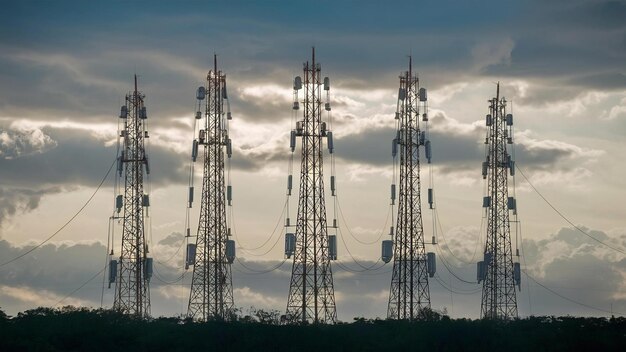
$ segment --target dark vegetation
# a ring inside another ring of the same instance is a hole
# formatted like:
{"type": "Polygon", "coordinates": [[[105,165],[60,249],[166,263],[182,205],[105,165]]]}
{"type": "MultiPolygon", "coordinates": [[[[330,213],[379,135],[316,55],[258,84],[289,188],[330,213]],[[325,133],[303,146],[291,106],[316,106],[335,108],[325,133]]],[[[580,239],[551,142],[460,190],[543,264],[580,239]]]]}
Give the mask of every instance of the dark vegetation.
{"type": "Polygon", "coordinates": [[[150,351],[383,351],[391,350],[400,351],[426,350],[431,351],[542,351],[547,350],[570,351],[623,351],[626,344],[626,318],[534,317],[507,322],[460,319],[453,319],[435,313],[418,322],[375,320],[355,318],[354,322],[331,325],[280,325],[279,313],[252,309],[251,314],[232,322],[213,321],[198,324],[182,318],[159,318],[143,320],[121,315],[109,310],[91,310],[83,308],[65,307],[60,309],[40,308],[19,313],[16,317],[9,317],[0,310],[0,351],[116,351],[127,350],[150,351]]]}

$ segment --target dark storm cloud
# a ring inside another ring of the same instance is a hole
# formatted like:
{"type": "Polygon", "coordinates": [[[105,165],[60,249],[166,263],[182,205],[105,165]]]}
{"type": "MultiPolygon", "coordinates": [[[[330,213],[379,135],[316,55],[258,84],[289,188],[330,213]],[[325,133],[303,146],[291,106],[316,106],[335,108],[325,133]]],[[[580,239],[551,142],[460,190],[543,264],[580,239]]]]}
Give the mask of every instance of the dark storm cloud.
{"type": "MultiPolygon", "coordinates": [[[[241,84],[239,89],[233,92],[229,92],[229,98],[231,101],[231,108],[234,114],[234,118],[241,118],[245,121],[256,123],[268,123],[277,122],[283,120],[287,120],[291,117],[292,109],[292,100],[291,96],[286,97],[278,92],[267,92],[260,96],[255,96],[245,92],[245,84],[241,84]]],[[[281,87],[290,95],[290,90],[291,84],[288,78],[281,87]]]]}
{"type": "MultiPolygon", "coordinates": [[[[356,8],[349,2],[317,3],[315,14],[326,8],[324,19],[306,15],[307,4],[260,5],[250,2],[236,10],[226,5],[209,5],[192,1],[197,6],[179,7],[169,3],[143,7],[140,2],[115,2],[84,7],[79,2],[10,4],[0,17],[10,31],[2,31],[0,65],[0,111],[3,115],[43,120],[62,117],[80,118],[85,121],[103,121],[116,114],[119,103],[132,84],[132,73],[140,74],[140,87],[147,95],[148,107],[155,117],[192,115],[194,88],[201,82],[212,65],[212,52],[218,52],[221,68],[230,76],[232,92],[250,85],[271,83],[290,88],[292,76],[301,72],[301,63],[309,58],[311,45],[316,45],[323,70],[340,87],[368,90],[374,87],[393,87],[397,75],[406,65],[405,55],[413,53],[415,67],[424,75],[432,89],[460,80],[466,81],[483,76],[500,78],[517,77],[553,86],[556,91],[586,87],[601,90],[623,88],[624,27],[624,2],[538,2],[521,6],[517,2],[469,4],[442,2],[419,4],[407,1],[396,6],[367,2],[356,8]],[[429,13],[415,22],[410,13],[429,13]]],[[[241,116],[252,121],[269,121],[289,113],[289,108],[279,109],[270,97],[264,101],[234,99],[232,111],[242,110],[241,116]]],[[[547,97],[530,92],[531,97],[547,97]]],[[[164,122],[156,119],[155,126],[164,122]]]]}
{"type": "MultiPolygon", "coordinates": [[[[103,141],[97,139],[88,132],[78,129],[45,127],[39,130],[55,146],[46,151],[9,159],[0,159],[0,177],[5,185],[20,187],[30,187],[59,186],[64,187],[81,186],[95,186],[100,183],[108,168],[116,159],[116,149],[115,145],[105,146],[103,141]]],[[[185,182],[185,169],[186,158],[166,148],[154,144],[150,149],[149,159],[151,168],[152,182],[157,185],[169,182],[185,182]]],[[[115,165],[110,175],[110,180],[115,174],[115,165]]]]}
{"type": "MultiPolygon", "coordinates": [[[[481,123],[464,124],[448,117],[441,112],[435,112],[431,117],[430,141],[432,146],[433,166],[439,167],[444,173],[475,170],[480,173],[480,165],[485,157],[484,140],[486,131],[481,123]]],[[[574,145],[556,141],[534,139],[529,138],[525,132],[522,137],[516,140],[516,161],[529,169],[552,170],[573,170],[570,161],[577,158],[591,159],[600,155],[601,151],[585,150],[574,145]]],[[[395,129],[384,128],[370,128],[359,133],[337,138],[335,142],[336,156],[344,161],[377,166],[390,166],[392,162],[392,142],[395,137],[395,129]]],[[[420,157],[425,160],[424,149],[420,148],[420,157]]]]}
{"type": "Polygon", "coordinates": [[[337,157],[350,162],[361,163],[379,166],[385,165],[390,166],[392,162],[392,141],[395,136],[395,130],[390,128],[383,128],[381,129],[372,129],[356,134],[350,134],[342,138],[337,138],[335,145],[337,152],[337,157]]]}
{"type": "Polygon", "coordinates": [[[609,73],[600,73],[579,77],[572,78],[567,82],[572,85],[577,85],[584,86],[601,90],[604,89],[619,89],[621,90],[626,89],[626,74],[619,72],[611,72],[609,73]]]}
{"type": "Polygon", "coordinates": [[[557,23],[564,24],[576,27],[583,26],[592,28],[607,29],[619,29],[626,28],[626,3],[623,1],[613,1],[615,0],[605,1],[580,0],[576,1],[564,1],[548,2],[538,1],[538,3],[543,3],[552,11],[546,17],[550,15],[555,14],[554,18],[557,23]]]}
{"type": "Polygon", "coordinates": [[[509,83],[502,83],[502,89],[507,92],[506,97],[516,105],[533,106],[545,107],[556,103],[572,101],[589,91],[578,86],[563,86],[557,83],[547,81],[541,82],[541,81],[530,87],[523,88],[517,85],[509,83]]]}

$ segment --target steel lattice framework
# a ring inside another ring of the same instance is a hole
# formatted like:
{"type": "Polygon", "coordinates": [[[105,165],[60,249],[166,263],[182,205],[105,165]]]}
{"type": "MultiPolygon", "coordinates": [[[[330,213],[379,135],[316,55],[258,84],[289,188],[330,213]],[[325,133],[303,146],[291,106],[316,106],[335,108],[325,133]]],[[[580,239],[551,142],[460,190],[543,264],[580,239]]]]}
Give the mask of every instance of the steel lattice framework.
{"type": "MultiPolygon", "coordinates": [[[[312,61],[303,64],[303,80],[302,85],[304,90],[303,111],[303,120],[297,122],[295,134],[302,138],[302,151],[299,200],[296,229],[296,244],[287,307],[287,317],[291,322],[310,323],[334,323],[337,318],[332,273],[330,262],[323,175],[322,138],[328,136],[321,118],[321,65],[315,61],[315,48],[312,52],[312,61]]],[[[294,86],[296,97],[298,88],[294,86]]]]}
{"type": "Polygon", "coordinates": [[[387,315],[389,319],[418,319],[425,308],[430,309],[430,297],[428,280],[427,259],[424,241],[424,232],[422,220],[421,197],[420,164],[420,147],[425,145],[425,138],[421,137],[420,121],[421,113],[426,114],[426,102],[421,100],[419,96],[419,81],[417,75],[413,75],[411,61],[409,59],[409,70],[400,76],[400,85],[398,101],[398,112],[397,135],[394,143],[398,143],[399,165],[399,200],[394,247],[394,261],[387,315]]]}
{"type": "Polygon", "coordinates": [[[144,232],[144,206],[148,206],[144,192],[144,164],[148,171],[148,160],[145,152],[144,139],[147,134],[146,124],[147,118],[144,103],[145,95],[137,91],[137,77],[135,75],[135,90],[125,96],[126,104],[123,108],[124,129],[120,132],[123,139],[123,149],[119,157],[120,173],[124,167],[125,185],[123,200],[123,222],[121,254],[119,258],[119,274],[117,275],[115,295],[113,308],[123,313],[144,317],[150,315],[150,301],[149,284],[152,267],[151,259],[147,257],[148,249],[144,232]],[[124,116],[124,109],[126,109],[126,116],[124,116]]]}
{"type": "Polygon", "coordinates": [[[231,319],[234,313],[234,305],[231,270],[231,265],[227,258],[226,250],[228,238],[225,191],[225,148],[230,147],[227,117],[224,110],[224,102],[227,97],[226,92],[226,75],[217,69],[217,59],[215,58],[213,70],[208,73],[205,87],[206,95],[204,110],[204,116],[200,121],[200,127],[197,143],[203,151],[203,173],[200,214],[196,240],[196,252],[188,308],[188,316],[197,320],[207,321],[212,319],[227,320],[231,319]]]}
{"type": "Polygon", "coordinates": [[[482,294],[481,314],[482,318],[497,319],[509,319],[518,318],[512,250],[510,231],[509,212],[510,207],[508,193],[508,172],[511,167],[511,157],[507,150],[507,144],[513,142],[507,127],[506,98],[500,98],[498,83],[497,95],[489,101],[489,109],[487,137],[485,142],[487,146],[487,158],[483,168],[483,174],[487,173],[488,194],[484,201],[487,212],[488,222],[484,261],[485,269],[482,294]]]}

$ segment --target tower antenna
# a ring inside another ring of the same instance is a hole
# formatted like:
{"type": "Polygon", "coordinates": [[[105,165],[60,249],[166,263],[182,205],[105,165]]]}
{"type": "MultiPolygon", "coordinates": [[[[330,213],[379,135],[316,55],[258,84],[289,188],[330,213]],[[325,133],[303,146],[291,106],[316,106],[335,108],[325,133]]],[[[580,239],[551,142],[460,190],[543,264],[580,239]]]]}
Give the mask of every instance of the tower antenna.
{"type": "Polygon", "coordinates": [[[152,275],[153,265],[153,259],[148,257],[148,247],[145,236],[144,219],[147,215],[147,209],[149,205],[149,196],[144,193],[144,166],[146,175],[149,174],[148,158],[145,151],[145,140],[148,136],[147,125],[147,113],[144,103],[145,95],[138,91],[137,75],[134,75],[134,92],[126,94],[125,103],[121,108],[120,118],[124,120],[120,136],[123,140],[123,146],[118,157],[118,169],[119,177],[124,176],[124,192],[117,195],[116,200],[116,210],[118,214],[123,210],[123,215],[117,218],[121,219],[123,223],[120,260],[111,260],[110,269],[110,282],[115,282],[115,295],[113,308],[123,313],[144,317],[150,316],[150,302],[149,283],[152,275]]]}
{"type": "Polygon", "coordinates": [[[499,81],[496,90],[496,97],[489,100],[489,112],[486,116],[487,135],[485,141],[487,156],[482,165],[482,175],[487,184],[487,193],[483,199],[487,220],[487,233],[483,260],[477,263],[477,276],[478,282],[483,284],[481,306],[481,317],[489,319],[513,319],[518,317],[518,313],[515,286],[519,288],[521,279],[520,264],[513,261],[513,255],[511,242],[510,213],[517,217],[516,202],[515,197],[509,197],[508,177],[515,174],[514,161],[506,146],[513,144],[513,115],[507,112],[507,102],[505,98],[500,96],[499,81]]]}
{"type": "MultiPolygon", "coordinates": [[[[214,319],[223,320],[231,320],[234,315],[234,304],[232,284],[231,265],[235,258],[235,241],[230,239],[231,231],[227,221],[226,208],[232,203],[232,186],[226,183],[225,172],[225,158],[229,162],[232,155],[232,144],[229,134],[229,123],[231,115],[226,86],[226,75],[218,71],[217,57],[215,53],[213,70],[209,71],[205,85],[197,89],[198,108],[195,118],[198,135],[194,137],[192,145],[192,163],[200,156],[203,167],[203,171],[200,213],[196,239],[196,243],[188,243],[186,266],[194,266],[188,308],[188,317],[198,320],[205,321],[214,319]]],[[[189,190],[188,209],[193,206],[193,175],[190,176],[191,182],[189,190]]]]}
{"type": "MultiPolygon", "coordinates": [[[[393,142],[392,154],[394,158],[394,166],[399,163],[399,189],[398,210],[395,231],[392,225],[390,232],[392,239],[383,241],[383,261],[388,262],[394,257],[393,269],[388,306],[388,318],[413,320],[421,318],[425,310],[429,310],[431,306],[428,277],[433,277],[435,272],[435,253],[426,253],[421,202],[420,152],[423,148],[425,158],[431,163],[431,145],[427,135],[428,131],[427,96],[425,88],[420,88],[418,76],[412,73],[412,57],[409,56],[408,70],[401,75],[396,116],[397,124],[396,136],[393,142]]],[[[395,206],[396,192],[396,184],[391,184],[391,203],[395,206]]],[[[433,190],[428,188],[428,203],[433,210],[433,190]]]]}
{"type": "Polygon", "coordinates": [[[336,258],[336,236],[328,234],[324,188],[322,150],[323,152],[323,137],[327,138],[328,151],[333,154],[333,145],[332,132],[327,129],[326,122],[322,122],[322,86],[326,93],[325,111],[330,111],[329,94],[329,77],[321,78],[321,67],[315,58],[315,48],[312,47],[312,62],[304,63],[303,71],[304,79],[298,75],[294,81],[294,109],[299,111],[298,91],[304,89],[303,106],[303,119],[296,122],[296,128],[292,130],[290,144],[292,153],[295,149],[296,137],[302,137],[302,150],[299,200],[293,252],[294,258],[287,307],[287,319],[292,322],[307,323],[334,323],[337,318],[332,273],[330,261],[336,258]]]}

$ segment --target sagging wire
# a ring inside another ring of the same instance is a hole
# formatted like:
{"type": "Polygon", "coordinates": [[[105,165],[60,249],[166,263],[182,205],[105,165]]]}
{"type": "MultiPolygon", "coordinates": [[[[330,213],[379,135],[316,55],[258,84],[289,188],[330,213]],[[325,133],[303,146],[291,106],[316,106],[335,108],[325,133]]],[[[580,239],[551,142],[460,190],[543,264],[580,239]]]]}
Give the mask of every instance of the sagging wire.
{"type": "Polygon", "coordinates": [[[531,187],[540,197],[547,204],[562,218],[575,229],[584,235],[601,244],[613,250],[626,255],[626,252],[603,241],[591,235],[576,225],[568,218],[561,212],[550,202],[548,200],[530,181],[520,167],[516,164],[516,169],[521,173],[524,178],[531,187]]]}
{"type": "Polygon", "coordinates": [[[481,241],[481,234],[483,230],[484,222],[484,218],[481,217],[481,222],[479,230],[477,236],[472,257],[469,261],[464,260],[460,258],[456,255],[454,253],[451,249],[449,244],[444,234],[445,232],[443,229],[438,212],[435,207],[435,213],[434,217],[438,226],[440,233],[444,243],[442,246],[437,243],[436,245],[443,248],[446,248],[449,253],[458,261],[462,263],[470,265],[473,264],[476,258],[477,250],[480,245],[481,241]]]}
{"type": "Polygon", "coordinates": [[[476,289],[478,290],[468,291],[462,291],[458,289],[450,287],[443,282],[443,278],[442,278],[437,274],[435,274],[434,278],[443,288],[452,293],[462,295],[473,295],[481,291],[482,289],[483,288],[476,289]]]}
{"type": "MultiPolygon", "coordinates": [[[[282,215],[286,214],[287,209],[288,205],[288,200],[286,200],[281,211],[281,213],[269,237],[260,245],[256,247],[252,247],[248,248],[243,246],[244,245],[239,244],[239,247],[245,252],[251,255],[256,256],[261,256],[266,254],[274,248],[276,244],[272,245],[271,249],[261,254],[256,254],[251,251],[260,249],[266,246],[272,239],[276,233],[280,234],[282,232],[277,232],[280,225],[285,217],[282,215]]],[[[234,235],[238,242],[236,227],[235,222],[233,217],[232,223],[234,235]]],[[[234,214],[234,209],[230,211],[234,214]]],[[[280,239],[280,236],[277,238],[280,239]]]]}
{"type": "Polygon", "coordinates": [[[383,236],[389,222],[389,220],[392,210],[391,204],[388,208],[388,211],[386,216],[385,221],[380,234],[375,240],[371,242],[359,240],[352,232],[346,220],[344,215],[339,201],[336,195],[337,203],[337,207],[342,220],[348,232],[353,239],[360,243],[364,245],[371,245],[379,242],[383,236]]]}
{"type": "Polygon", "coordinates": [[[444,265],[444,266],[450,274],[458,280],[465,283],[472,284],[476,284],[476,282],[474,281],[468,281],[464,279],[463,279],[454,272],[450,267],[450,266],[442,252],[442,251],[439,250],[439,246],[435,246],[435,248],[444,265]]]}
{"type": "MultiPolygon", "coordinates": [[[[387,265],[389,263],[383,263],[378,267],[370,269],[361,269],[363,270],[349,268],[349,267],[344,264],[344,263],[338,261],[334,263],[336,265],[343,270],[347,272],[354,273],[362,275],[378,275],[388,273],[392,271],[392,269],[381,271],[379,270],[381,269],[387,265]]],[[[381,260],[379,259],[378,261],[373,264],[373,266],[378,264],[381,260]]]]}
{"type": "Polygon", "coordinates": [[[365,266],[362,264],[353,256],[346,243],[344,237],[340,228],[338,228],[338,232],[343,235],[340,236],[343,243],[350,258],[351,258],[354,263],[366,271],[369,270],[373,270],[373,268],[380,262],[380,258],[377,262],[369,266],[365,266]]]}
{"type": "Polygon", "coordinates": [[[80,215],[85,208],[89,205],[108,177],[111,171],[117,160],[116,158],[111,165],[103,178],[99,184],[96,189],[78,211],[58,229],[44,240],[39,243],[30,249],[11,259],[7,261],[0,264],[0,267],[7,265],[20,259],[38,249],[57,235],[69,225],[74,219],[80,215]]]}
{"type": "Polygon", "coordinates": [[[58,306],[60,304],[68,298],[72,296],[72,295],[80,290],[88,284],[95,279],[106,270],[106,266],[99,271],[82,284],[77,288],[64,297],[54,304],[54,306],[58,306]]]}
{"type": "Polygon", "coordinates": [[[287,259],[285,259],[278,264],[268,269],[260,270],[254,269],[248,266],[242,261],[238,258],[236,258],[236,260],[241,266],[250,271],[251,271],[251,273],[247,273],[243,271],[238,270],[235,266],[234,268],[235,270],[241,273],[250,275],[263,274],[271,272],[276,270],[283,266],[287,259]]]}

